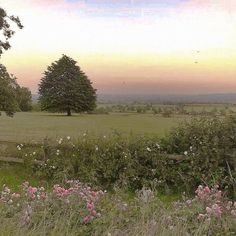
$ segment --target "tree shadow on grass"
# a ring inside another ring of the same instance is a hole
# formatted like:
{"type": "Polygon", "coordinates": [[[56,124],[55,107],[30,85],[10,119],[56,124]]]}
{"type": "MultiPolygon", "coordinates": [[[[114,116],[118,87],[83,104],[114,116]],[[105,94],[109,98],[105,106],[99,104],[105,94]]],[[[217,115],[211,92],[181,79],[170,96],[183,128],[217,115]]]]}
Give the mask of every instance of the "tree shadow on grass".
{"type": "Polygon", "coordinates": [[[61,114],[55,113],[56,114],[50,113],[40,113],[39,116],[50,117],[64,117],[73,118],[74,116],[74,118],[83,116],[84,115],[86,114],[79,114],[81,113],[74,114],[70,116],[66,115],[68,114],[62,113],[61,114]]]}

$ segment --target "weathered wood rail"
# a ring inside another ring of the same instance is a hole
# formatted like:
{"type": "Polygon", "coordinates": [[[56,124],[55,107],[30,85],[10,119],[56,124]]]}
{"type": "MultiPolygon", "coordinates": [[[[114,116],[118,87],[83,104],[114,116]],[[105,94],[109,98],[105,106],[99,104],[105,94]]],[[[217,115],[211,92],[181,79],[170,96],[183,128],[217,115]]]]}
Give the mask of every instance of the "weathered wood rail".
{"type": "MultiPolygon", "coordinates": [[[[0,161],[4,162],[13,163],[18,163],[22,164],[24,163],[24,159],[12,157],[1,157],[0,155],[0,161]]],[[[39,160],[35,160],[33,161],[37,164],[41,164],[44,162],[39,160]]]]}

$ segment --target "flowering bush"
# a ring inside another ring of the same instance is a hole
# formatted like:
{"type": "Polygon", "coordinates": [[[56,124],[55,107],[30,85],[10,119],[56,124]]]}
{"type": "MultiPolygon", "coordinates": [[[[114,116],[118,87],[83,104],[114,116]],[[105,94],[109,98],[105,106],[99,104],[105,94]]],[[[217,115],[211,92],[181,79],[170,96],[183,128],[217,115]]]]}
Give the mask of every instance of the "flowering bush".
{"type": "Polygon", "coordinates": [[[155,187],[166,192],[173,190],[192,192],[196,186],[203,182],[213,185],[217,183],[224,187],[231,196],[235,194],[235,190],[236,168],[235,164],[236,140],[236,120],[233,116],[220,119],[202,118],[193,120],[185,123],[172,131],[169,136],[162,139],[155,137],[152,138],[143,136],[125,138],[118,135],[95,137],[84,133],[77,141],[73,140],[69,136],[53,141],[48,141],[36,149],[28,148],[27,143],[23,146],[19,144],[17,148],[18,153],[22,153],[22,157],[26,160],[26,165],[32,167],[33,173],[45,179],[59,181],[65,178],[70,179],[79,179],[84,182],[93,184],[107,189],[115,186],[122,187],[126,187],[133,190],[140,189],[144,186],[155,187]],[[182,160],[169,158],[168,154],[182,154],[182,160]],[[35,164],[33,159],[42,160],[41,164],[35,164]]]}
{"type": "Polygon", "coordinates": [[[236,218],[236,202],[229,201],[223,196],[222,191],[218,190],[219,186],[215,186],[215,187],[210,189],[208,186],[203,187],[202,185],[199,185],[196,191],[196,195],[195,200],[197,200],[204,204],[205,209],[205,213],[200,213],[198,217],[200,219],[209,219],[212,217],[222,217],[222,215],[231,215],[236,218]]]}
{"type": "Polygon", "coordinates": [[[0,205],[5,209],[4,211],[7,217],[14,217],[19,216],[20,222],[23,225],[33,225],[42,220],[42,213],[46,211],[48,218],[55,218],[55,212],[59,212],[59,214],[64,214],[68,213],[71,216],[73,212],[73,217],[82,224],[86,224],[97,218],[102,215],[96,210],[96,204],[105,193],[102,191],[94,191],[89,187],[83,184],[76,180],[71,180],[66,183],[67,187],[63,187],[59,185],[54,185],[52,191],[47,191],[42,187],[33,187],[29,185],[29,182],[24,182],[22,185],[22,189],[21,193],[15,193],[11,191],[11,189],[6,186],[3,186],[3,189],[0,195],[0,205]]]}

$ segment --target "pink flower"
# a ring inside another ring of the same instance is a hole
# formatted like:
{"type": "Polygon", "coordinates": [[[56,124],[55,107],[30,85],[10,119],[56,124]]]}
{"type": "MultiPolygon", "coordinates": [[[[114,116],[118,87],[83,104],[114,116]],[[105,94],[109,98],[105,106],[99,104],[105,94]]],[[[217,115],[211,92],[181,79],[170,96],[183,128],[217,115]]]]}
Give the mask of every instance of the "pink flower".
{"type": "Polygon", "coordinates": [[[83,219],[83,223],[87,224],[88,223],[90,222],[92,218],[90,217],[92,216],[87,216],[83,219]]]}
{"type": "Polygon", "coordinates": [[[96,210],[92,210],[91,213],[91,215],[95,217],[97,214],[96,210]]]}
{"type": "Polygon", "coordinates": [[[204,191],[205,194],[210,194],[211,192],[211,191],[208,186],[206,186],[203,191],[204,191]]]}
{"type": "Polygon", "coordinates": [[[35,194],[37,192],[37,188],[35,187],[33,187],[29,186],[28,188],[28,192],[32,194],[35,194]]]}
{"type": "Polygon", "coordinates": [[[90,212],[91,211],[94,209],[94,205],[91,201],[91,203],[87,203],[87,208],[90,212]]]}

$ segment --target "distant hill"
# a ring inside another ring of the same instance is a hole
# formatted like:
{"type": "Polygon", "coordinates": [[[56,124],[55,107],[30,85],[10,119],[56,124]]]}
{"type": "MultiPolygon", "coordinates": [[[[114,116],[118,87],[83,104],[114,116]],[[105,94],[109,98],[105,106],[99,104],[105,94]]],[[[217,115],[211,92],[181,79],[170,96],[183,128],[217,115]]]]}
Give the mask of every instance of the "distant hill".
{"type": "Polygon", "coordinates": [[[155,94],[157,95],[149,94],[139,95],[109,94],[98,94],[98,101],[103,102],[143,102],[164,103],[174,103],[172,104],[181,103],[235,103],[236,105],[236,93],[234,94],[210,94],[188,95],[161,95],[155,94]]]}
{"type": "MultiPolygon", "coordinates": [[[[104,94],[98,94],[98,102],[109,103],[109,102],[116,103],[118,102],[123,103],[128,102],[126,103],[135,102],[145,102],[173,104],[182,103],[231,103],[236,104],[236,93],[229,94],[225,94],[221,93],[223,94],[210,94],[188,95],[173,95],[167,94],[163,95],[153,94],[104,94]]],[[[39,95],[37,94],[33,94],[32,97],[33,102],[36,103],[39,97],[39,95]]]]}

